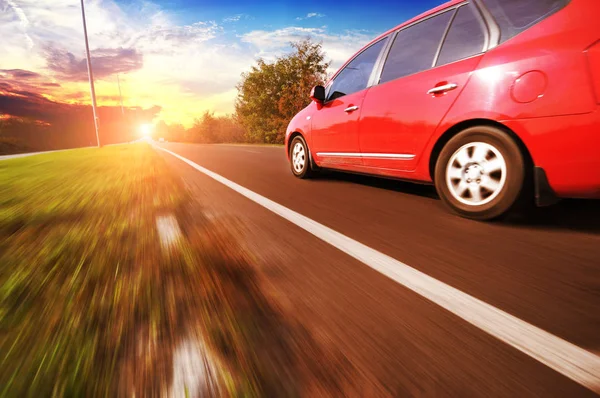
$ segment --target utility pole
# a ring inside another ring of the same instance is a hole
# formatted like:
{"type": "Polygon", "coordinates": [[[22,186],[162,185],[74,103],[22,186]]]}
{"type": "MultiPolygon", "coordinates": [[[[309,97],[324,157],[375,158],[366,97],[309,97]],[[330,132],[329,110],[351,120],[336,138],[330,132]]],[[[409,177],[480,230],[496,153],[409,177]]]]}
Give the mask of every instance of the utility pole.
{"type": "Polygon", "coordinates": [[[120,82],[119,74],[117,74],[118,88],[119,88],[120,102],[122,113],[123,117],[124,116],[124,112],[123,101],[121,89],[120,82]]]}
{"type": "Polygon", "coordinates": [[[86,51],[88,73],[90,85],[93,112],[95,129],[97,141],[97,146],[100,147],[99,132],[99,119],[97,113],[96,95],[95,92],[93,74],[90,53],[88,39],[86,21],[85,15],[84,0],[81,0],[81,5],[83,25],[84,34],[86,51]]]}

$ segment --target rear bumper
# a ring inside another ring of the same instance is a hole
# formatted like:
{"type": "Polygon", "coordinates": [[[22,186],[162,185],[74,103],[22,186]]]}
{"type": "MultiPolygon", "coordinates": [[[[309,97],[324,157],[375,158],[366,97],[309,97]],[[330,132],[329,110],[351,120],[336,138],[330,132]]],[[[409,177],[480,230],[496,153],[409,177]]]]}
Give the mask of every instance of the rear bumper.
{"type": "Polygon", "coordinates": [[[556,196],[566,198],[595,198],[600,199],[600,110],[587,114],[504,121],[501,122],[513,130],[523,140],[531,155],[535,166],[544,170],[549,186],[556,196]]]}

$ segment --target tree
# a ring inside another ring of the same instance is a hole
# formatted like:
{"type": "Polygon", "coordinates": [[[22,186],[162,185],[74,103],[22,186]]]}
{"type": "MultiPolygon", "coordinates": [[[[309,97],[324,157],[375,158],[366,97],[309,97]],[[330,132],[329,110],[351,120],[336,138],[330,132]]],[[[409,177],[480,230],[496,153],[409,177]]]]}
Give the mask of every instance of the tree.
{"type": "Polygon", "coordinates": [[[186,131],[181,131],[182,140],[193,142],[210,143],[237,143],[246,141],[246,135],[245,130],[234,115],[216,116],[211,112],[206,111],[201,118],[196,119],[192,128],[186,131]]]}
{"type": "Polygon", "coordinates": [[[236,112],[240,122],[246,130],[246,137],[249,142],[272,143],[283,143],[286,126],[295,114],[310,103],[309,94],[312,87],[325,82],[329,62],[326,62],[321,43],[315,43],[309,38],[291,44],[294,51],[287,55],[280,57],[273,63],[268,63],[262,59],[257,60],[257,65],[252,67],[251,71],[242,75],[242,81],[237,85],[238,93],[236,104],[236,112]]]}
{"type": "Polygon", "coordinates": [[[216,120],[213,113],[206,110],[201,118],[195,120],[193,127],[190,130],[190,137],[187,139],[194,142],[207,143],[216,143],[216,120]]]}
{"type": "Polygon", "coordinates": [[[152,135],[155,139],[161,138],[165,138],[168,139],[168,125],[162,120],[159,121],[159,122],[155,124],[152,135]]]}
{"type": "Polygon", "coordinates": [[[185,127],[181,124],[175,123],[177,124],[174,124],[168,125],[168,132],[167,136],[168,136],[167,140],[172,141],[179,142],[184,140],[186,131],[185,127]]]}

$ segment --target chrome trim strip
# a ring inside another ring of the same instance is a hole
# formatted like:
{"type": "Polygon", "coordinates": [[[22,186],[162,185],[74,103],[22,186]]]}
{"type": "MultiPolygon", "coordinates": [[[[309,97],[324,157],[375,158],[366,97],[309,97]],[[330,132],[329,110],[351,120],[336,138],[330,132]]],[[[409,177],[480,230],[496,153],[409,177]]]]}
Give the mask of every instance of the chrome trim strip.
{"type": "Polygon", "coordinates": [[[364,153],[360,156],[366,158],[383,158],[400,159],[407,160],[414,159],[416,155],[412,154],[389,154],[369,153],[364,153]]]}
{"type": "Polygon", "coordinates": [[[409,160],[413,159],[417,156],[413,154],[398,154],[376,153],[359,153],[327,152],[318,152],[316,156],[331,157],[338,157],[361,158],[375,158],[388,159],[409,160]]]}

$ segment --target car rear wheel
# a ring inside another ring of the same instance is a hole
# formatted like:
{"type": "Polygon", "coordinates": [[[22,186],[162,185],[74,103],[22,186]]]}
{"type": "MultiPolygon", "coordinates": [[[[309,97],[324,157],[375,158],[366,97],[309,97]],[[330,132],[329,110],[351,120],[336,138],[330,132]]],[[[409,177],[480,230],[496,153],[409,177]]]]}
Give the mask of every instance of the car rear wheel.
{"type": "Polygon", "coordinates": [[[492,220],[505,214],[518,202],[525,180],[525,160],[518,145],[510,136],[500,129],[488,126],[478,126],[466,129],[451,139],[442,149],[435,168],[435,183],[437,191],[443,202],[457,213],[465,217],[480,220],[492,220]]]}
{"type": "Polygon", "coordinates": [[[310,178],[315,172],[311,169],[310,160],[310,153],[307,145],[302,136],[296,136],[292,141],[290,148],[290,164],[292,172],[296,177],[303,179],[310,178]]]}

